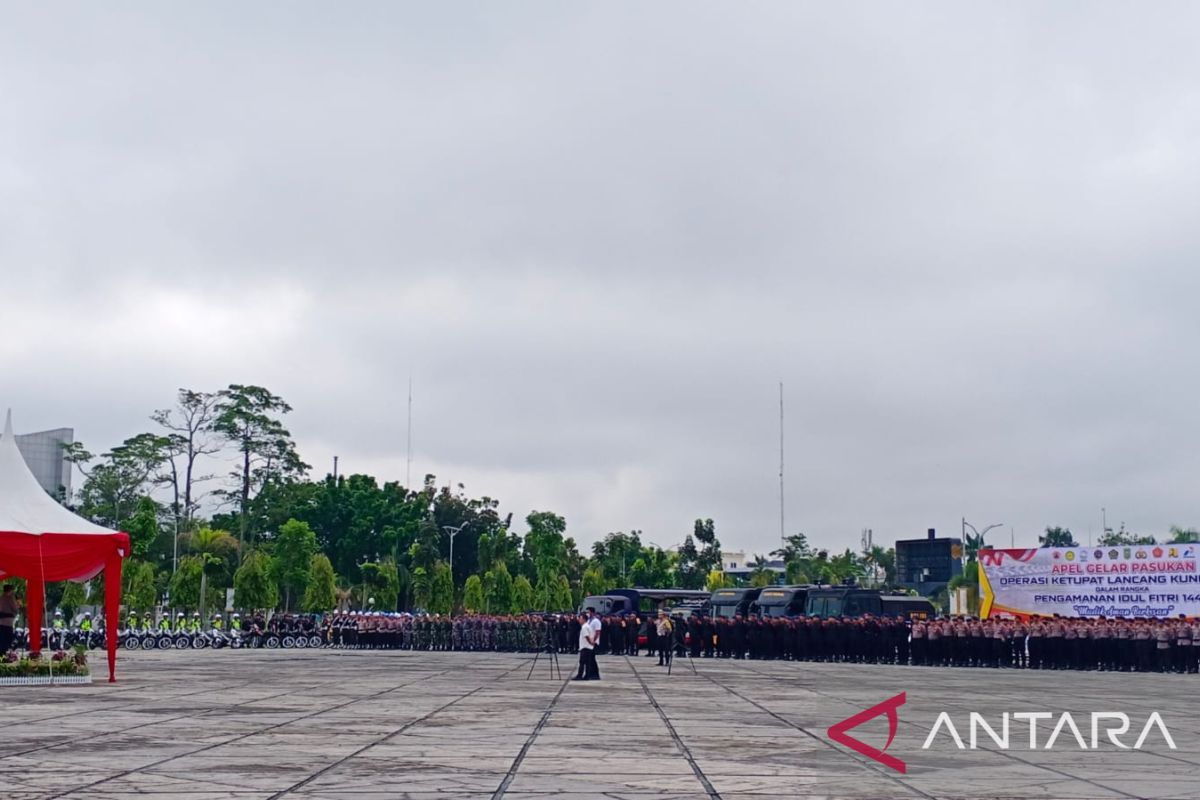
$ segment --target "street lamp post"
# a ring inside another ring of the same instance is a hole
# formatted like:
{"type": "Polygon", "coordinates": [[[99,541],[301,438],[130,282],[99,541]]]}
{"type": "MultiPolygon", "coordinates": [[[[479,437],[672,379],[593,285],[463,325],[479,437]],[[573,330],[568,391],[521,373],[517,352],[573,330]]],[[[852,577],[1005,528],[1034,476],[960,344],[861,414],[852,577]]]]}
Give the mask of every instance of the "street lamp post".
{"type": "Polygon", "coordinates": [[[454,538],[469,524],[469,520],[458,527],[446,525],[442,529],[449,535],[449,567],[451,575],[451,580],[452,598],[450,615],[452,616],[454,607],[454,597],[453,554],[454,538]]]}
{"type": "Polygon", "coordinates": [[[977,538],[979,548],[983,548],[984,538],[989,531],[997,527],[1001,527],[1004,523],[997,523],[991,524],[985,527],[982,532],[978,531],[974,526],[963,518],[962,520],[963,532],[963,537],[966,538],[965,528],[970,528],[977,538]]]}
{"type": "Polygon", "coordinates": [[[360,602],[361,602],[363,610],[365,610],[366,602],[366,575],[364,567],[368,563],[368,559],[366,555],[364,555],[362,560],[359,564],[360,568],[360,576],[362,579],[362,589],[360,602]]]}

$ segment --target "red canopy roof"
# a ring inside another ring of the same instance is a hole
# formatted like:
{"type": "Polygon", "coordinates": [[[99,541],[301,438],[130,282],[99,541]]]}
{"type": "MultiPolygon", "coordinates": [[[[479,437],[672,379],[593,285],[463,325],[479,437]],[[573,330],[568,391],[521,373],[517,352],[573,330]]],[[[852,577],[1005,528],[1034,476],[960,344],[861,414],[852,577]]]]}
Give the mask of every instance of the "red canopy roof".
{"type": "Polygon", "coordinates": [[[130,543],[127,533],[108,530],[83,519],[58,503],[44,491],[28,468],[16,445],[9,411],[0,443],[0,577],[7,575],[24,577],[27,581],[27,618],[30,622],[31,650],[40,651],[43,597],[45,581],[88,580],[105,571],[105,615],[110,681],[114,680],[120,593],[121,560],[129,555],[130,543]]]}

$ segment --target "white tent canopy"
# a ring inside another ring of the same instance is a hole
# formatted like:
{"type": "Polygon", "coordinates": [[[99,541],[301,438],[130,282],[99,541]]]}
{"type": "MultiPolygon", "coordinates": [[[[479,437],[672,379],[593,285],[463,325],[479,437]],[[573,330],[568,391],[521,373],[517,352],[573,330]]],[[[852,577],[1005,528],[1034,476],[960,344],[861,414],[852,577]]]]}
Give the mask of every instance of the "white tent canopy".
{"type": "Polygon", "coordinates": [[[65,508],[46,493],[28,467],[17,446],[12,427],[12,416],[10,410],[6,415],[3,435],[0,439],[0,531],[40,535],[51,533],[94,534],[112,534],[112,531],[92,523],[65,508]]]}

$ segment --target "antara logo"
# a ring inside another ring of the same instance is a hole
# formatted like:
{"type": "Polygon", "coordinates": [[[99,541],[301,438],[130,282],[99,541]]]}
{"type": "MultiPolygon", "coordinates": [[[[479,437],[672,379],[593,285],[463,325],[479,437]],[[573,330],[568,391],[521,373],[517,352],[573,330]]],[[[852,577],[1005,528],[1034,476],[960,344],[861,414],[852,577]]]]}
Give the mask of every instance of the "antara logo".
{"type": "MultiPolygon", "coordinates": [[[[1065,711],[1060,715],[1040,749],[1051,750],[1065,730],[1083,750],[1100,748],[1102,730],[1107,740],[1120,749],[1140,750],[1156,727],[1169,749],[1176,749],[1175,743],[1159,712],[1151,712],[1132,747],[1119,739],[1130,731],[1132,719],[1124,712],[1090,712],[1090,740],[1085,738],[1073,716],[1065,711]]],[[[1028,750],[1038,750],[1038,722],[1052,720],[1055,716],[1049,712],[1003,712],[997,731],[980,713],[971,712],[969,716],[969,749],[977,749],[978,734],[981,729],[998,749],[1010,750],[1010,721],[1028,724],[1028,750]]],[[[944,732],[954,743],[958,749],[968,749],[948,713],[942,711],[921,748],[929,749],[940,732],[944,732]]],[[[1018,742],[1025,741],[1026,737],[1018,737],[1018,742]]]]}
{"type": "MultiPolygon", "coordinates": [[[[1021,747],[1027,741],[1029,750],[1052,749],[1062,736],[1065,743],[1073,739],[1080,749],[1095,750],[1107,742],[1120,749],[1140,750],[1155,731],[1170,750],[1178,749],[1159,712],[1152,712],[1140,729],[1140,733],[1131,745],[1121,739],[1129,733],[1134,723],[1124,712],[1090,712],[1089,737],[1085,738],[1083,731],[1070,713],[1063,712],[1052,725],[1055,715],[1049,712],[1003,712],[997,725],[992,724],[980,713],[970,712],[967,727],[969,746],[963,739],[949,714],[941,711],[921,748],[929,750],[940,735],[949,738],[958,749],[977,749],[980,745],[980,730],[986,735],[983,745],[1005,750],[1021,747]],[[1049,735],[1039,743],[1039,722],[1043,722],[1042,732],[1049,730],[1049,735]],[[1020,724],[1027,724],[1027,736],[1021,735],[1020,724]]],[[[901,693],[833,725],[826,731],[829,738],[897,772],[906,773],[906,765],[903,760],[885,752],[895,739],[899,721],[898,708],[906,703],[906,692],[901,693]],[[889,727],[888,739],[881,750],[848,735],[849,731],[881,715],[886,715],[889,727]]]]}
{"type": "Polygon", "coordinates": [[[906,702],[906,693],[902,692],[897,695],[831,726],[827,732],[829,738],[900,773],[906,773],[906,763],[900,759],[884,753],[893,741],[897,732],[899,719],[897,709],[906,702]],[[889,733],[887,741],[882,749],[875,748],[847,735],[848,731],[882,714],[887,714],[889,733]]]}

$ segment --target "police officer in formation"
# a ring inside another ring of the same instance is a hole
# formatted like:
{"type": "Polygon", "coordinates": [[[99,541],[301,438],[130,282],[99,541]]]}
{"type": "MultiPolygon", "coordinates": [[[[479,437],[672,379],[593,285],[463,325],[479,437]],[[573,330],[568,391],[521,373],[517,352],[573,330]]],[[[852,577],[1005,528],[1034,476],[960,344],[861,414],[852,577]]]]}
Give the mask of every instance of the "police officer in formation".
{"type": "MultiPolygon", "coordinates": [[[[738,614],[730,618],[696,614],[689,616],[602,615],[599,654],[658,657],[665,665],[673,654],[709,658],[1061,670],[1197,672],[1200,665],[1200,619],[1063,618],[1058,616],[1029,619],[986,619],[962,616],[910,620],[865,614],[860,617],[774,617],[738,614]]],[[[548,648],[567,655],[576,652],[580,623],[572,614],[466,615],[459,616],[394,614],[381,612],[347,612],[328,616],[324,632],[328,645],[345,648],[483,652],[541,652],[548,648]]]]}

